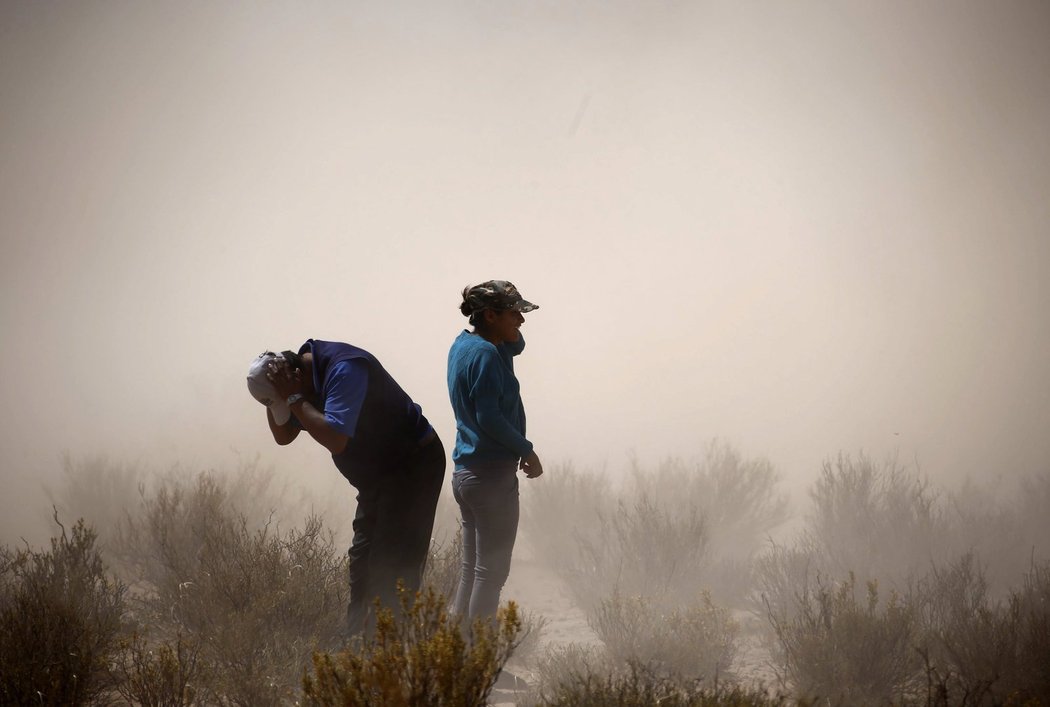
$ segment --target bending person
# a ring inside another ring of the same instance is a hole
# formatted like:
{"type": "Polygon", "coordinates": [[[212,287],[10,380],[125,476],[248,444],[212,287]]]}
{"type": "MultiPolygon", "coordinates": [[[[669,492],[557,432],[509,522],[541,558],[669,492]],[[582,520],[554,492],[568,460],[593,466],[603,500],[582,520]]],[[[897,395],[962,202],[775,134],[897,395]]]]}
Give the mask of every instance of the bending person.
{"type": "Polygon", "coordinates": [[[445,452],[438,437],[420,409],[370,353],[348,344],[310,339],[295,353],[288,351],[278,354],[264,352],[251,365],[247,384],[253,396],[267,407],[267,420],[275,441],[282,446],[293,442],[303,429],[330,452],[336,467],[358,491],[353,540],[349,552],[350,597],[347,612],[348,630],[352,637],[370,627],[370,609],[377,596],[384,606],[398,608],[397,582],[400,578],[412,592],[420,587],[445,468],[445,452]]]}
{"type": "Polygon", "coordinates": [[[460,581],[453,608],[457,614],[473,619],[493,616],[498,608],[501,590],[508,576],[519,519],[518,468],[529,478],[536,478],[544,471],[530,441],[525,437],[526,421],[518,382],[513,369],[513,358],[521,353],[525,344],[520,331],[524,314],[538,307],[524,299],[510,282],[496,280],[465,288],[460,309],[474,329],[460,333],[449,351],[447,376],[449,393],[456,420],[456,442],[452,456],[455,467],[452,481],[454,497],[461,511],[463,534],[463,557],[460,581]]]}

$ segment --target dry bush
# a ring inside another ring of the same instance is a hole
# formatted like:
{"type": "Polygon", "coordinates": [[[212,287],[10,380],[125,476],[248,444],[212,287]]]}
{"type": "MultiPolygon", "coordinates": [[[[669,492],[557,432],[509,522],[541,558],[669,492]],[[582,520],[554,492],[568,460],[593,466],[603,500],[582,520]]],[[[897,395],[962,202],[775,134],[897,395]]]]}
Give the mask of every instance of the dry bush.
{"type": "Polygon", "coordinates": [[[1005,601],[990,599],[984,573],[972,555],[967,555],[943,569],[934,569],[918,586],[923,622],[926,632],[921,650],[931,683],[948,702],[967,705],[1001,704],[1011,701],[1018,704],[1050,694],[1050,563],[1033,565],[1020,588],[1012,590],[1005,601]]]}
{"type": "Polygon", "coordinates": [[[842,576],[851,571],[878,578],[881,582],[902,588],[912,579],[923,575],[932,562],[945,555],[949,533],[936,494],[930,491],[928,482],[918,474],[899,467],[894,461],[880,466],[861,454],[857,460],[841,453],[834,462],[825,462],[819,479],[809,493],[814,507],[808,517],[808,542],[835,575],[842,576]]]}
{"type": "Polygon", "coordinates": [[[609,674],[614,670],[606,650],[603,646],[570,643],[562,645],[553,646],[537,656],[530,664],[535,680],[528,695],[520,700],[527,705],[542,704],[546,696],[554,694],[560,687],[574,682],[582,676],[609,674]]]}
{"type": "Polygon", "coordinates": [[[1029,477],[1022,482],[1022,497],[1012,504],[989,503],[989,495],[969,487],[947,500],[931,490],[925,479],[892,463],[878,466],[863,456],[856,460],[842,454],[833,462],[826,463],[810,494],[813,505],[805,530],[791,546],[774,545],[756,564],[780,674],[800,690],[830,695],[847,694],[854,701],[876,701],[894,695],[918,694],[925,683],[927,700],[976,705],[1001,702],[1016,694],[1034,694],[1023,676],[1040,674],[1027,655],[1040,655],[1039,639],[1040,613],[1019,608],[1046,606],[1023,597],[1039,596],[1037,567],[1026,576],[1025,590],[1009,589],[1010,577],[1022,578],[1021,554],[1028,553],[1029,562],[1048,542],[1038,534],[1047,524],[1044,502],[1050,494],[1050,476],[1029,477]],[[905,592],[876,609],[872,592],[867,609],[852,596],[854,573],[905,592]],[[983,568],[994,565],[1000,587],[994,590],[983,568]],[[1021,634],[1031,637],[1024,652],[1017,643],[1021,634]],[[829,578],[849,578],[835,585],[829,578]]]}
{"type": "Polygon", "coordinates": [[[577,547],[580,543],[594,542],[600,537],[602,517],[616,507],[607,477],[593,472],[578,472],[570,465],[554,465],[543,477],[542,483],[531,484],[521,499],[521,521],[522,533],[536,550],[536,556],[560,573],[571,570],[580,562],[577,547]]]}
{"type": "Polygon", "coordinates": [[[850,573],[848,579],[834,584],[818,576],[810,585],[808,577],[789,612],[767,603],[768,618],[776,636],[776,655],[778,676],[800,696],[828,698],[850,704],[885,704],[914,696],[919,692],[921,667],[915,647],[919,631],[918,620],[913,606],[891,591],[887,600],[880,603],[877,583],[873,581],[867,583],[866,597],[858,599],[854,575],[850,573]]]}
{"type": "Polygon", "coordinates": [[[725,443],[713,442],[701,462],[693,464],[668,459],[653,470],[644,470],[635,461],[629,481],[619,491],[612,488],[607,480],[595,474],[578,474],[568,468],[557,471],[541,492],[528,494],[523,505],[524,527],[541,556],[568,582],[579,604],[588,610],[604,597],[594,588],[617,586],[626,594],[652,594],[667,597],[690,597],[703,588],[724,603],[741,603],[753,584],[752,560],[770,532],[787,519],[787,500],[776,490],[778,479],[769,462],[761,459],[747,460],[725,443]]]}
{"type": "Polygon", "coordinates": [[[196,704],[204,704],[217,698],[206,691],[209,680],[201,658],[202,639],[198,637],[188,641],[179,633],[172,641],[150,642],[141,634],[135,632],[123,639],[113,661],[113,672],[117,679],[115,688],[118,694],[129,703],[146,707],[189,707],[196,704]]]}
{"type": "Polygon", "coordinates": [[[437,591],[450,605],[453,601],[458,587],[461,574],[462,554],[462,544],[461,531],[457,531],[452,537],[444,540],[432,539],[423,575],[423,586],[430,587],[437,591]]]}
{"type": "Polygon", "coordinates": [[[335,655],[315,653],[312,672],[303,678],[303,693],[308,704],[350,707],[373,705],[380,707],[404,707],[419,705],[457,707],[483,707],[500,671],[513,650],[521,625],[515,604],[511,601],[500,608],[494,622],[476,621],[465,637],[457,619],[449,614],[446,601],[439,593],[429,588],[414,595],[402,589],[400,613],[383,607],[378,611],[375,633],[360,646],[335,655]]]}
{"type": "MultiPolygon", "coordinates": [[[[97,546],[108,565],[112,566],[121,523],[139,503],[147,481],[146,477],[133,465],[115,462],[101,455],[78,460],[64,454],[62,461],[62,470],[59,482],[53,486],[44,484],[44,492],[50,503],[62,517],[81,518],[97,533],[97,546]]],[[[61,532],[56,523],[50,522],[52,533],[61,532]]]]}
{"type": "Polygon", "coordinates": [[[268,526],[253,530],[233,506],[223,485],[213,475],[201,474],[191,486],[165,484],[144,501],[142,515],[128,522],[125,551],[129,564],[137,568],[141,623],[155,627],[156,641],[170,641],[179,634],[200,645],[200,660],[208,679],[203,688],[228,704],[258,705],[275,704],[293,699],[303,669],[315,649],[337,645],[345,628],[347,585],[345,561],[334,551],[332,538],[317,517],[308,518],[302,528],[282,532],[268,526]]]}
{"type": "Polygon", "coordinates": [[[4,551],[0,560],[3,578],[0,597],[0,704],[78,705],[91,703],[110,689],[108,661],[117,643],[122,624],[126,587],[108,577],[96,544],[96,534],[80,520],[68,535],[55,514],[55,521],[61,529],[61,535],[52,539],[50,551],[4,551]]]}
{"type": "Polygon", "coordinates": [[[716,682],[720,679],[729,677],[736,651],[737,625],[730,617],[728,612],[713,605],[708,594],[702,594],[688,605],[664,609],[645,596],[626,596],[616,592],[588,614],[588,622],[604,644],[612,665],[621,666],[637,663],[661,675],[679,675],[694,679],[704,679],[716,682]]]}
{"type": "Polygon", "coordinates": [[[550,623],[549,619],[545,616],[519,607],[518,613],[521,624],[521,628],[515,643],[512,655],[516,662],[526,664],[530,663],[538,651],[544,631],[550,623]]]}
{"type": "Polygon", "coordinates": [[[707,534],[703,519],[694,512],[682,517],[677,517],[655,505],[648,496],[644,495],[630,506],[621,501],[616,510],[600,518],[602,532],[594,539],[581,540],[578,550],[580,562],[572,571],[562,572],[579,604],[588,610],[600,603],[603,597],[602,590],[609,591],[614,587],[626,594],[650,594],[665,598],[691,595],[703,586],[706,567],[707,534]]]}
{"type": "Polygon", "coordinates": [[[767,615],[771,606],[782,620],[793,619],[800,606],[798,597],[806,594],[813,579],[818,576],[829,576],[830,572],[822,555],[808,543],[807,535],[787,546],[771,541],[767,551],[756,558],[754,566],[758,591],[750,597],[752,613],[767,615]]]}
{"type": "Polygon", "coordinates": [[[1033,561],[1050,560],[1050,484],[1050,473],[1024,476],[1020,479],[1013,498],[996,499],[1003,486],[1002,479],[982,485],[969,481],[949,496],[947,519],[950,524],[948,558],[973,553],[983,566],[988,596],[1003,600],[1022,580],[1033,561]]]}
{"type": "Polygon", "coordinates": [[[1034,565],[1025,576],[1021,587],[1010,594],[1009,611],[1017,627],[1016,634],[1015,660],[1011,663],[1002,685],[995,685],[996,689],[1019,701],[1044,699],[1050,701],[1050,560],[1034,565]]]}
{"type": "Polygon", "coordinates": [[[663,707],[777,707],[790,704],[805,705],[805,702],[789,702],[784,697],[767,695],[761,688],[750,689],[737,686],[706,686],[702,681],[684,680],[658,673],[638,664],[632,664],[620,671],[598,672],[587,669],[573,673],[547,690],[540,704],[552,707],[649,707],[656,705],[663,707]]]}
{"type": "Polygon", "coordinates": [[[710,443],[701,462],[689,463],[676,459],[668,459],[659,464],[655,471],[645,471],[635,461],[627,496],[649,495],[656,505],[681,518],[695,512],[703,518],[708,530],[710,549],[718,558],[748,560],[761,548],[769,534],[786,521],[789,515],[787,497],[776,489],[779,481],[771,463],[764,458],[745,459],[730,445],[716,440],[710,443]]]}

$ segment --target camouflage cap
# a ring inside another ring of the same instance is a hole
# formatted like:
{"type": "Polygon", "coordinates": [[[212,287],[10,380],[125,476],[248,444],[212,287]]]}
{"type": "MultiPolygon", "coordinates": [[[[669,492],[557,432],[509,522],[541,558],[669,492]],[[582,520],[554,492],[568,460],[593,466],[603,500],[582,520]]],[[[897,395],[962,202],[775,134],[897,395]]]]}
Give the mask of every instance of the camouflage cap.
{"type": "Polygon", "coordinates": [[[516,287],[508,281],[498,280],[490,280],[468,288],[464,293],[464,302],[471,313],[477,312],[485,309],[504,310],[509,309],[524,313],[537,309],[539,306],[523,299],[516,287]]]}

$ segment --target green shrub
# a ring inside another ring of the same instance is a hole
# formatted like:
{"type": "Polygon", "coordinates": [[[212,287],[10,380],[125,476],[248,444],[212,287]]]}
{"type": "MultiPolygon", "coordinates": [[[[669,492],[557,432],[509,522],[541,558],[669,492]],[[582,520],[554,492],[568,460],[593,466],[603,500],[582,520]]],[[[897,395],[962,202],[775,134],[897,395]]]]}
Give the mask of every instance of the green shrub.
{"type": "Polygon", "coordinates": [[[0,597],[0,704],[78,705],[91,703],[111,687],[107,661],[116,646],[122,625],[126,587],[108,577],[95,544],[96,534],[81,520],[74,525],[69,535],[60,523],[61,535],[52,539],[50,551],[4,551],[0,562],[3,578],[0,597]]]}
{"type": "Polygon", "coordinates": [[[500,609],[494,622],[476,621],[465,637],[457,619],[449,614],[444,598],[431,587],[412,596],[402,588],[400,613],[384,607],[378,610],[375,634],[358,646],[335,655],[315,653],[312,672],[303,678],[303,693],[309,704],[348,707],[364,706],[391,707],[423,706],[480,707],[484,706],[500,671],[514,648],[521,626],[516,605],[510,601],[500,609]]]}

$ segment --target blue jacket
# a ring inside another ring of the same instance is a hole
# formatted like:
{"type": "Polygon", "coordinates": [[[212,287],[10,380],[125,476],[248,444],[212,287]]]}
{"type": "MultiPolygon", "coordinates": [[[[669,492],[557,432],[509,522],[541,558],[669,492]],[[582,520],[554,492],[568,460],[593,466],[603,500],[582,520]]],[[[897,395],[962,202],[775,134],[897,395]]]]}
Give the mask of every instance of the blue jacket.
{"type": "Polygon", "coordinates": [[[525,437],[526,419],[520,395],[520,386],[513,369],[513,357],[521,353],[525,346],[524,337],[517,342],[495,345],[478,336],[464,330],[455,340],[449,352],[447,378],[450,399],[456,419],[457,436],[452,456],[456,469],[470,468],[474,464],[514,462],[532,452],[533,446],[525,437]]]}

